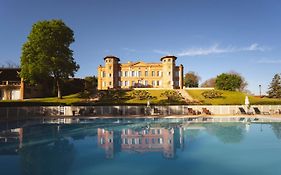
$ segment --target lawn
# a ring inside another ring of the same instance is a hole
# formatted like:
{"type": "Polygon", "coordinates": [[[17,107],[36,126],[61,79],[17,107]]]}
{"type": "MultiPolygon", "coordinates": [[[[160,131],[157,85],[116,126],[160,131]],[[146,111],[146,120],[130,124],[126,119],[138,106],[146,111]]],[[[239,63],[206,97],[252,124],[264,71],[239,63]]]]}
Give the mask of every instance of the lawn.
{"type": "MultiPolygon", "coordinates": [[[[203,104],[214,105],[240,105],[245,103],[245,97],[247,94],[241,92],[225,91],[219,91],[223,93],[222,96],[222,98],[210,99],[206,98],[201,95],[205,90],[187,90],[187,91],[193,98],[197,100],[203,104]]],[[[254,96],[248,95],[250,103],[254,105],[264,105],[269,104],[267,105],[273,104],[271,105],[281,104],[281,99],[273,99],[265,97],[262,98],[254,96]]]]}
{"type": "MultiPolygon", "coordinates": [[[[113,91],[112,90],[113,94],[109,94],[105,96],[101,100],[96,103],[101,104],[143,104],[143,105],[147,104],[148,99],[143,100],[135,99],[137,98],[132,98],[130,94],[135,90],[128,91],[124,91],[120,90],[118,91],[113,91]],[[118,97],[115,97],[116,95],[118,97]],[[114,99],[115,98],[115,101],[114,99]]],[[[167,104],[169,103],[166,97],[162,96],[161,97],[161,93],[165,92],[165,90],[145,90],[148,91],[153,98],[149,100],[150,102],[150,104],[167,104]]]]}

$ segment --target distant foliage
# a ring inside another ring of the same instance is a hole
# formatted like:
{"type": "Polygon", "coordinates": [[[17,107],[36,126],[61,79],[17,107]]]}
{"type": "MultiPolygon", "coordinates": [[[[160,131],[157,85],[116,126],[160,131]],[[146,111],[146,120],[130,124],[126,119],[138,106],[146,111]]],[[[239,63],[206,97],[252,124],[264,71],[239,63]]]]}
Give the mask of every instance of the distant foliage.
{"type": "Polygon", "coordinates": [[[94,76],[87,76],[84,78],[85,82],[85,87],[84,87],[86,92],[92,92],[96,90],[97,84],[97,78],[94,76]]]}
{"type": "Polygon", "coordinates": [[[175,91],[171,90],[168,90],[164,91],[162,94],[161,92],[161,96],[167,97],[168,99],[168,101],[172,101],[176,102],[184,100],[183,99],[182,95],[180,94],[175,91]]]}
{"type": "Polygon", "coordinates": [[[267,92],[269,97],[272,98],[281,98],[281,78],[279,74],[275,74],[269,86],[269,91],[267,92]]]}
{"type": "Polygon", "coordinates": [[[185,87],[198,87],[200,78],[195,72],[189,71],[191,72],[186,73],[184,77],[184,83],[185,87]]]}
{"type": "Polygon", "coordinates": [[[212,99],[215,98],[221,98],[223,93],[219,91],[215,90],[210,90],[202,92],[202,94],[200,94],[206,98],[212,99]]]}
{"type": "Polygon", "coordinates": [[[153,97],[152,98],[151,93],[145,90],[136,90],[131,93],[131,97],[139,100],[145,100],[152,99],[153,97]]]}
{"type": "Polygon", "coordinates": [[[201,87],[215,87],[216,82],[216,78],[211,78],[205,81],[201,84],[201,87]]]}
{"type": "Polygon", "coordinates": [[[220,90],[226,90],[233,91],[240,90],[242,83],[243,82],[241,76],[234,74],[227,73],[223,73],[219,75],[218,75],[216,79],[216,83],[215,87],[220,90]]]}

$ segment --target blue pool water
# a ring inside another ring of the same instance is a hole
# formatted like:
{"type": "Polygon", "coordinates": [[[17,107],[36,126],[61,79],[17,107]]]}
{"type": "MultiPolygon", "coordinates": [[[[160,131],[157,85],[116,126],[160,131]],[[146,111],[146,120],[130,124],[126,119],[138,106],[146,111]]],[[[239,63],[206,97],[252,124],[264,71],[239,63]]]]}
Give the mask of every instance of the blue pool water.
{"type": "Polygon", "coordinates": [[[137,120],[121,119],[117,120],[107,119],[98,119],[92,121],[88,121],[72,124],[39,123],[35,124],[25,123],[21,124],[7,123],[1,125],[0,150],[0,174],[7,175],[17,174],[32,175],[86,175],[90,174],[105,175],[113,174],[118,175],[128,174],[133,175],[175,174],[179,175],[184,174],[224,174],[232,175],[267,174],[281,174],[281,123],[244,123],[240,122],[232,123],[190,123],[183,120],[159,120],[145,119],[137,120]]]}

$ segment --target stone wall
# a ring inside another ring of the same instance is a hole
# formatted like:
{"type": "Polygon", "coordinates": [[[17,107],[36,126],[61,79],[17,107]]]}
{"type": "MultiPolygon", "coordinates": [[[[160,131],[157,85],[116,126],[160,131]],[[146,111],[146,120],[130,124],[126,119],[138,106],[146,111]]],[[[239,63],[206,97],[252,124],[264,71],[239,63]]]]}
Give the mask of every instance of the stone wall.
{"type": "Polygon", "coordinates": [[[22,107],[0,107],[0,120],[15,119],[26,119],[35,117],[54,116],[73,116],[71,115],[80,116],[134,116],[157,115],[165,116],[174,115],[190,115],[190,109],[197,112],[199,111],[202,114],[204,114],[203,109],[204,108],[208,109],[212,115],[234,115],[241,114],[239,108],[244,108],[246,112],[255,113],[253,109],[256,106],[260,111],[262,115],[263,113],[273,115],[278,113],[281,109],[281,105],[261,105],[253,106],[247,111],[246,107],[242,105],[229,105],[205,106],[201,105],[193,106],[184,105],[166,106],[155,106],[153,105],[149,107],[145,106],[56,106],[22,107]]]}

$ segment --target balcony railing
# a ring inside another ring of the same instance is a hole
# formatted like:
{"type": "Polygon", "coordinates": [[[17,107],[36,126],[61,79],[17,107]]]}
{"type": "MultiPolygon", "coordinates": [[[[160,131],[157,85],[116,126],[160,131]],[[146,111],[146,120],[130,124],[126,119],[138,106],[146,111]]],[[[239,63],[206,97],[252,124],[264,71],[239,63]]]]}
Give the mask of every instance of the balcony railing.
{"type": "Polygon", "coordinates": [[[2,81],[1,83],[0,81],[0,86],[9,86],[7,85],[12,86],[20,86],[21,84],[21,82],[19,81],[2,81]]]}

